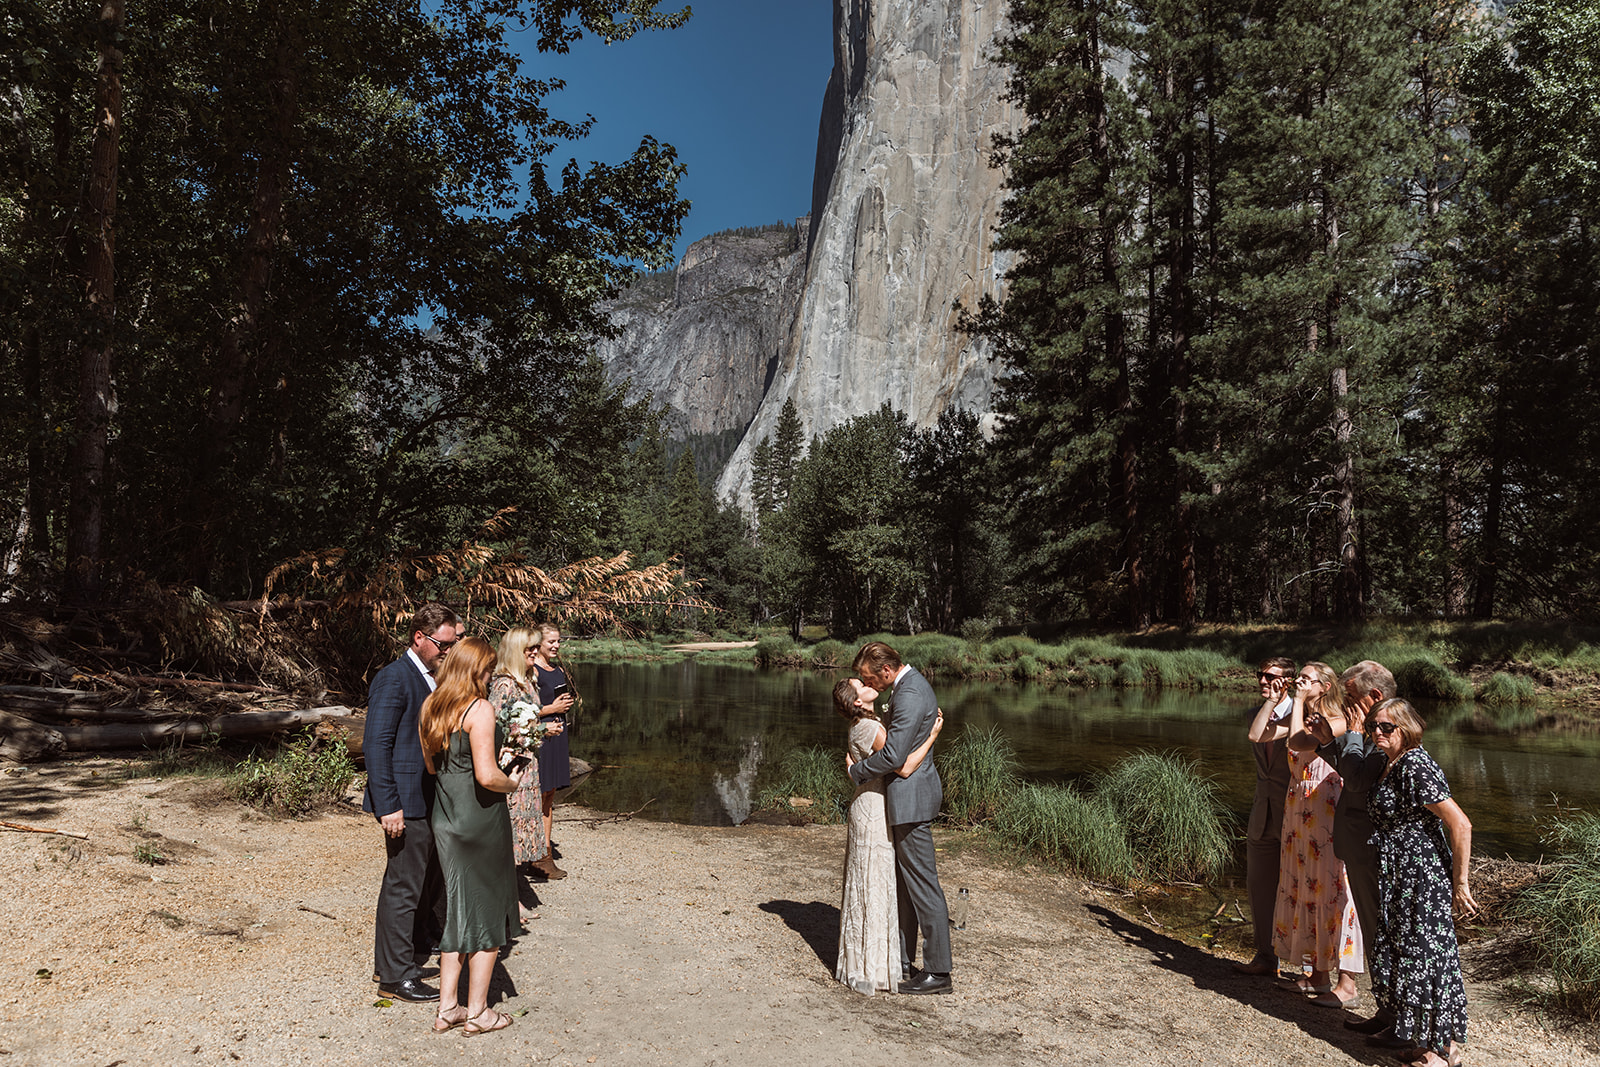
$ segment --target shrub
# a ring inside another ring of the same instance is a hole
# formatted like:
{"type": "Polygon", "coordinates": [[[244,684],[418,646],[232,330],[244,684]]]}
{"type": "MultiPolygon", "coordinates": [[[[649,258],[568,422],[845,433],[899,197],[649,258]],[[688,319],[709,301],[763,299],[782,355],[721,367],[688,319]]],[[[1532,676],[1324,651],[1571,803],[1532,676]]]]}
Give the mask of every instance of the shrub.
{"type": "Polygon", "coordinates": [[[960,629],[962,639],[967,643],[969,654],[975,659],[981,658],[983,647],[992,637],[997,621],[992,618],[969,618],[962,623],[960,629]]]}
{"type": "Polygon", "coordinates": [[[925,674],[946,677],[963,677],[969,673],[970,662],[964,648],[957,644],[952,644],[929,647],[925,656],[921,658],[919,665],[925,674]]]}
{"type": "Polygon", "coordinates": [[[1110,686],[1118,684],[1119,674],[1119,669],[1116,665],[1100,662],[1085,662],[1081,668],[1089,685],[1096,686],[1110,686]]]}
{"type": "Polygon", "coordinates": [[[1532,703],[1534,699],[1534,687],[1532,681],[1524,677],[1496,671],[1478,690],[1476,695],[1479,702],[1492,707],[1532,703]]]}
{"type": "Polygon", "coordinates": [[[1117,815],[1101,798],[1084,796],[1067,786],[1045,786],[1029,783],[1016,788],[993,818],[992,826],[1001,839],[1046,861],[1071,867],[1086,878],[1123,887],[1136,876],[1136,867],[1117,815]]]}
{"type": "Polygon", "coordinates": [[[234,789],[239,798],[255,806],[278,809],[290,815],[302,815],[320,806],[338,801],[355,777],[356,769],[350,757],[342,732],[328,741],[320,739],[308,730],[304,735],[281,745],[271,760],[252,755],[240,765],[234,789]]]}
{"type": "Polygon", "coordinates": [[[1419,650],[1411,650],[1392,662],[1385,662],[1395,676],[1398,693],[1410,699],[1421,697],[1452,701],[1471,701],[1474,695],[1470,681],[1456,675],[1431,653],[1419,650]]]}
{"type": "Polygon", "coordinates": [[[777,776],[770,785],[758,793],[757,806],[761,808],[774,807],[805,814],[816,822],[831,823],[843,821],[855,789],[844,769],[844,762],[839,751],[817,746],[789,750],[779,762],[777,776]],[[812,801],[810,808],[798,809],[790,802],[790,797],[805,798],[812,801]]]}
{"type": "Polygon", "coordinates": [[[1041,647],[1035,640],[1024,636],[1008,636],[992,642],[989,648],[989,658],[996,662],[1009,662],[1014,661],[1026,655],[1037,657],[1041,647]]]}
{"type": "Polygon", "coordinates": [[[944,787],[944,807],[947,817],[958,823],[973,825],[993,817],[1018,786],[1016,750],[998,728],[993,726],[983,729],[966,729],[938,759],[938,768],[944,787]]]}
{"type": "Polygon", "coordinates": [[[1127,836],[1129,848],[1145,877],[1157,881],[1204,881],[1218,874],[1231,858],[1233,841],[1230,825],[1215,782],[1199,773],[1197,763],[1174,754],[1145,752],[1120,761],[1099,778],[1093,793],[1115,811],[1127,836]]]}
{"type": "Polygon", "coordinates": [[[807,657],[807,662],[810,667],[820,669],[848,667],[852,655],[840,641],[830,638],[819,642],[812,647],[807,657]]]}
{"type": "Polygon", "coordinates": [[[1567,850],[1549,866],[1547,876],[1524,891],[1512,908],[1512,920],[1528,923],[1533,929],[1533,944],[1555,983],[1552,1005],[1592,1021],[1600,1019],[1600,814],[1563,810],[1544,837],[1547,842],[1567,850]]]}
{"type": "Polygon", "coordinates": [[[788,635],[768,635],[759,639],[754,652],[756,666],[766,669],[801,667],[802,658],[793,640],[788,635]]]}
{"type": "Polygon", "coordinates": [[[1010,676],[1017,681],[1027,682],[1038,681],[1046,675],[1047,671],[1039,661],[1031,655],[1022,655],[1011,665],[1010,676]]]}
{"type": "Polygon", "coordinates": [[[1113,685],[1124,688],[1138,688],[1144,685],[1144,672],[1142,664],[1135,658],[1125,658],[1115,665],[1113,679],[1113,685]]]}

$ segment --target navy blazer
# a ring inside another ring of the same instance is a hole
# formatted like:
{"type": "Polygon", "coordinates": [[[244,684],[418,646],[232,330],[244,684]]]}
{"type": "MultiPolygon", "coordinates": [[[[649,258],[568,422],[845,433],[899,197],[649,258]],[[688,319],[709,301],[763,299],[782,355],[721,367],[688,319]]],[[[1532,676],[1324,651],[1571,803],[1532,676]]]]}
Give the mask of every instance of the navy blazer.
{"type": "Polygon", "coordinates": [[[410,656],[405,654],[379,671],[371,683],[363,741],[363,754],[367,770],[367,785],[363,800],[363,810],[380,817],[401,810],[407,819],[427,818],[432,805],[435,778],[426,771],[418,729],[419,710],[431,691],[424,676],[410,656]]]}
{"type": "Polygon", "coordinates": [[[850,776],[857,785],[882,776],[885,780],[886,821],[892,826],[932,821],[937,816],[942,802],[942,784],[931,755],[904,780],[894,773],[904,765],[910,754],[928,738],[938,713],[938,703],[931,685],[918,671],[909,668],[894,687],[890,698],[885,743],[879,751],[856,763],[850,769],[850,776]]]}

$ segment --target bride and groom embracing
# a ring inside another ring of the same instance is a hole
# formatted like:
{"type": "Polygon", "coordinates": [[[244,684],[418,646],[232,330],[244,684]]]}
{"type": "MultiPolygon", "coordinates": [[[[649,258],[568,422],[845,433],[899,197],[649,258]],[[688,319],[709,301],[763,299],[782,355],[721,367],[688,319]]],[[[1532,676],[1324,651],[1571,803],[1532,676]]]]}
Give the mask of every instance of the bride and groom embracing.
{"type": "Polygon", "coordinates": [[[846,758],[849,773],[857,788],[850,807],[836,978],[862,993],[946,994],[952,992],[950,934],[947,905],[939,883],[930,825],[942,803],[942,785],[932,760],[926,759],[943,721],[932,688],[919,672],[903,664],[897,652],[884,642],[870,642],[859,651],[852,665],[859,677],[844,680],[834,689],[835,710],[852,721],[846,758]],[[873,704],[882,691],[891,691],[884,724],[877,719],[873,704]],[[923,970],[912,975],[919,931],[923,941],[923,970]]]}

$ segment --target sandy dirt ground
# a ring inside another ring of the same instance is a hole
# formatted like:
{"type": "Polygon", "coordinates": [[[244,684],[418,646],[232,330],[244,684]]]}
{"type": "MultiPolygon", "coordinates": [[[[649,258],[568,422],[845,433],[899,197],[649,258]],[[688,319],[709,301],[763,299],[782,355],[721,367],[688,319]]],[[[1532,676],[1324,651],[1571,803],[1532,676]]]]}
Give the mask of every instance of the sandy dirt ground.
{"type": "MultiPolygon", "coordinates": [[[[558,808],[556,836],[571,878],[539,888],[542,915],[509,949],[496,973],[494,998],[517,1018],[506,1032],[475,1037],[431,1035],[432,1006],[380,1001],[371,975],[372,911],[384,856],[376,824],[352,810],[297,823],[239,807],[204,780],[125,779],[116,760],[88,760],[0,773],[0,820],[86,832],[90,839],[0,832],[0,915],[9,934],[0,950],[0,1065],[501,1063],[600,1064],[888,1064],[908,1058],[954,1064],[1390,1064],[1340,1026],[1344,1013],[1311,1006],[1264,980],[1236,976],[1226,960],[1122,915],[1077,881],[996,862],[940,833],[942,884],[971,888],[973,920],[955,936],[954,996],[863,998],[833,981],[843,828],[750,826],[726,830],[613,820],[576,806],[558,808]],[[163,865],[139,863],[138,853],[163,855],[163,865]]],[[[1537,1017],[1508,1008],[1494,988],[1473,982],[1470,1064],[1569,1066],[1600,1063],[1600,1045],[1592,1031],[1545,1030],[1537,1017]]]]}

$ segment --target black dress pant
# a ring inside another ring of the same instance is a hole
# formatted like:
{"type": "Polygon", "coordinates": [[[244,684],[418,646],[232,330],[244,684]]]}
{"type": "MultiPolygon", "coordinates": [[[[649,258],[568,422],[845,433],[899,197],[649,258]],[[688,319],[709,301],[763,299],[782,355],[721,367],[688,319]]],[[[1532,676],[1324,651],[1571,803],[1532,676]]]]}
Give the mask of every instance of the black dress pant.
{"type": "Polygon", "coordinates": [[[444,884],[429,822],[426,818],[407,818],[403,835],[397,838],[385,836],[387,863],[377,904],[375,930],[375,972],[384,985],[418,977],[429,956],[432,943],[442,931],[444,920],[444,884]]]}

